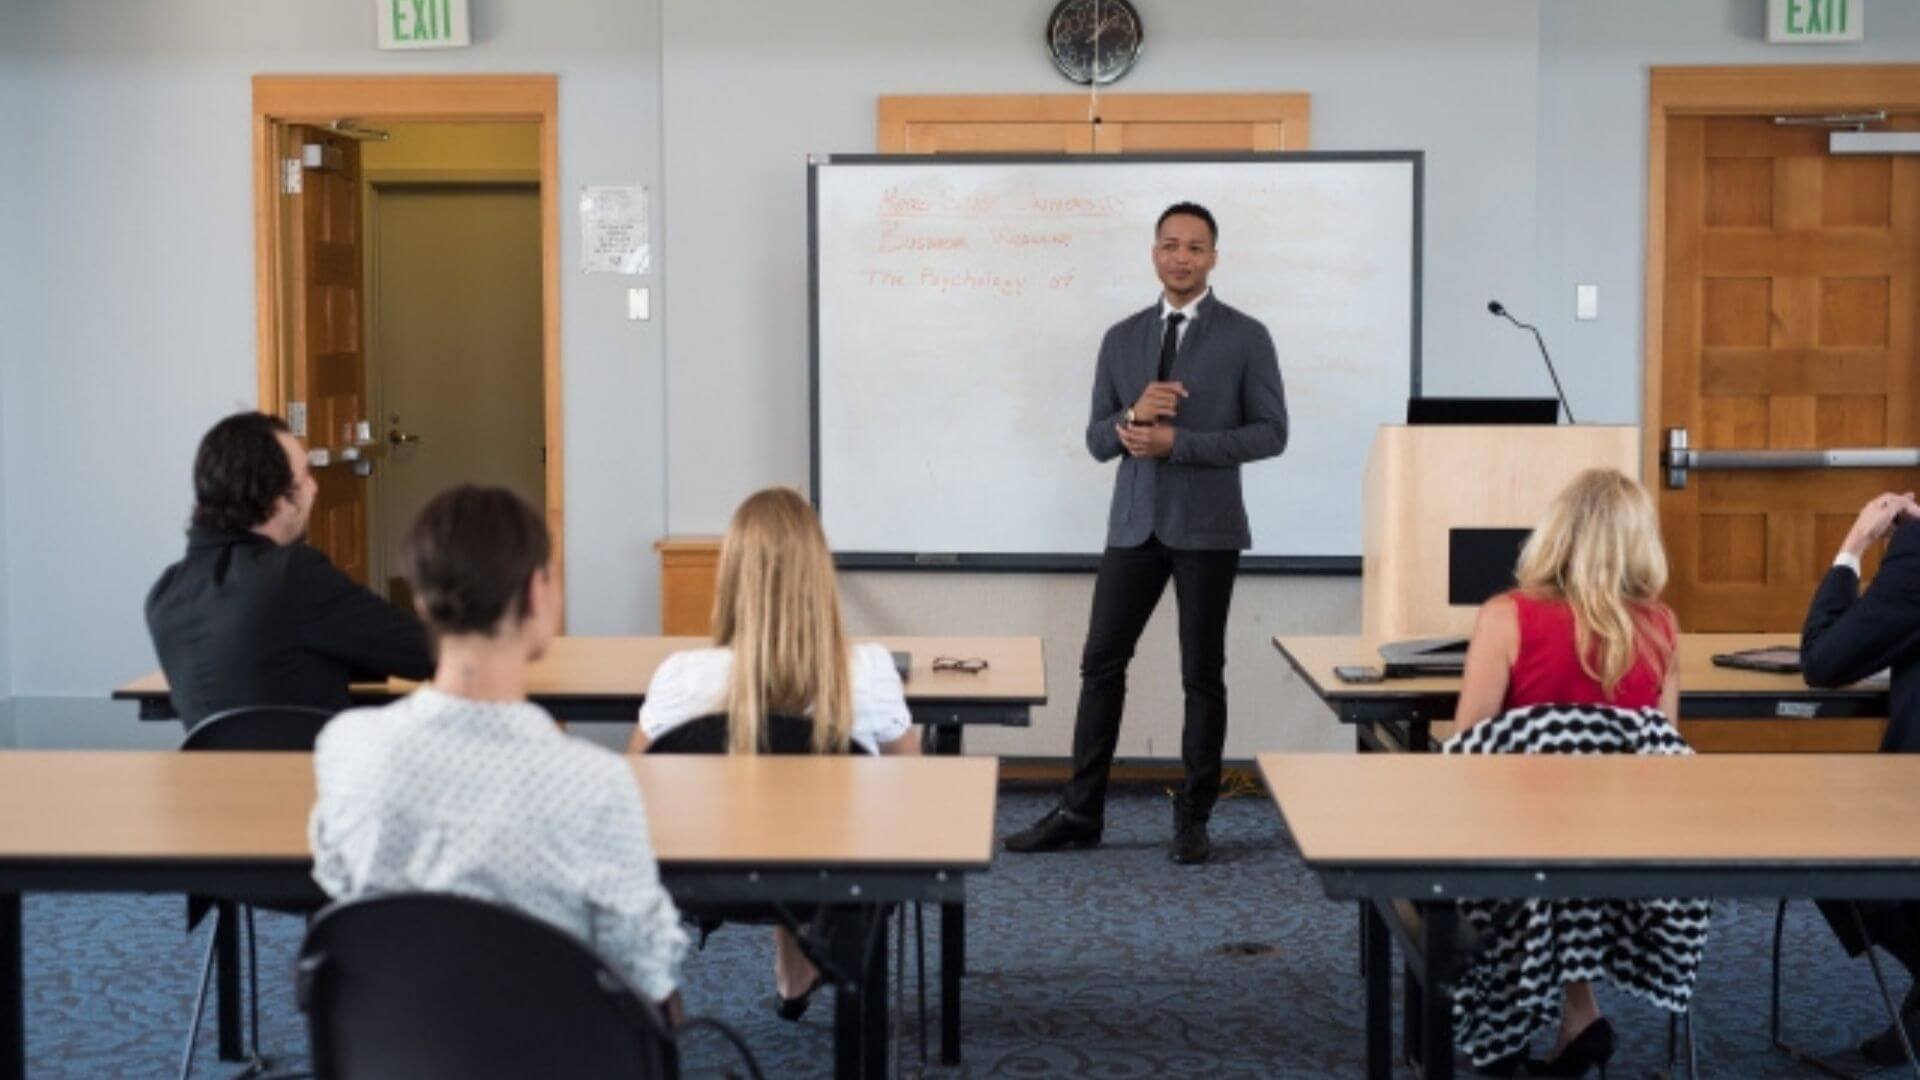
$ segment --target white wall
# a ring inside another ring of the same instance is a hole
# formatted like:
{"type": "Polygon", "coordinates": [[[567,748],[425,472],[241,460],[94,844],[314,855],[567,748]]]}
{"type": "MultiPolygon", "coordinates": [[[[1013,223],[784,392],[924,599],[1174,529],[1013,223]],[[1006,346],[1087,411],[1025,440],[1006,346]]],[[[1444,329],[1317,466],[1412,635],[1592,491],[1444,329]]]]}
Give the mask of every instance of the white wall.
{"type": "Polygon", "coordinates": [[[1583,422],[1638,423],[1641,410],[1646,233],[1648,72],[1653,65],[1920,62],[1920,4],[1901,2],[1867,4],[1866,41],[1858,45],[1782,47],[1765,44],[1765,0],[1614,0],[1586,3],[1562,1],[1541,4],[1541,48],[1537,280],[1541,306],[1534,314],[1553,351],[1575,413],[1583,422]],[[1601,319],[1587,323],[1574,320],[1574,286],[1581,282],[1599,284],[1601,319]]]}
{"type": "MultiPolygon", "coordinates": [[[[255,367],[249,81],[254,73],[528,71],[559,75],[562,290],[570,627],[581,633],[648,632],[657,626],[657,573],[651,544],[665,527],[660,323],[625,321],[624,277],[577,273],[577,221],[568,194],[587,184],[659,184],[658,12],[652,3],[579,0],[475,3],[473,49],[384,55],[373,50],[372,5],[291,0],[181,0],[164,5],[9,4],[8,69],[25,87],[11,97],[33,122],[9,125],[10,202],[32,208],[22,242],[3,257],[29,266],[7,334],[25,359],[6,366],[4,439],[7,575],[12,604],[12,672],[20,743],[89,738],[51,697],[96,701],[112,686],[155,665],[141,617],[141,599],[160,569],[179,556],[190,499],[190,461],[198,436],[218,415],[254,403],[255,367]]],[[[124,706],[99,722],[133,728],[124,706]]]]}

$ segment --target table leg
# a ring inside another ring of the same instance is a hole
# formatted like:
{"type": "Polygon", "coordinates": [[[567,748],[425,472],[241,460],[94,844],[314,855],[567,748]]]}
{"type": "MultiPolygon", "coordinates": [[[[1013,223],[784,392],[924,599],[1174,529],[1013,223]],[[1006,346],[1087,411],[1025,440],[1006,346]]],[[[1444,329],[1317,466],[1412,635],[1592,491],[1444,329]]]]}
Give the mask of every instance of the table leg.
{"type": "Polygon", "coordinates": [[[1362,901],[1361,908],[1365,993],[1367,1074],[1370,1080],[1389,1080],[1392,1073],[1391,1050],[1390,971],[1391,948],[1386,924],[1372,902],[1362,901]]]}
{"type": "Polygon", "coordinates": [[[232,901],[218,901],[215,932],[218,1050],[219,1058],[224,1061],[240,1061],[246,1058],[241,1036],[240,945],[240,918],[239,905],[232,901]]]}
{"type": "Polygon", "coordinates": [[[1425,1020],[1423,987],[1411,964],[1403,966],[1403,991],[1402,1014],[1403,1021],[1402,1048],[1403,1061],[1417,1070],[1422,1060],[1422,1041],[1424,1037],[1425,1020]]]}
{"type": "Polygon", "coordinates": [[[964,972],[965,940],[965,905],[960,903],[941,904],[941,1062],[946,1065],[958,1065],[961,1060],[961,977],[964,972]]]}
{"type": "MultiPolygon", "coordinates": [[[[839,1077],[859,1077],[861,1065],[861,1022],[862,986],[834,985],[834,1076],[839,1077]]],[[[859,909],[835,908],[823,918],[828,953],[833,959],[834,969],[860,980],[866,974],[863,959],[863,921],[859,909]]]]}
{"type": "MultiPolygon", "coordinates": [[[[960,1042],[961,1020],[961,978],[965,973],[965,906],[959,903],[941,904],[941,980],[940,993],[941,1043],[940,1060],[944,1065],[958,1065],[961,1060],[960,1042]]],[[[929,727],[929,752],[938,756],[956,756],[962,753],[964,726],[957,724],[936,724],[929,727]]]]}
{"type": "Polygon", "coordinates": [[[15,892],[0,893],[0,1055],[0,1078],[7,1080],[26,1080],[22,907],[20,894],[15,892]]]}
{"type": "Polygon", "coordinates": [[[864,948],[869,950],[861,976],[862,986],[860,993],[862,1031],[861,1076],[878,1079],[888,1077],[890,1037],[890,1021],[888,989],[889,962],[891,937],[886,931],[887,907],[874,906],[866,909],[860,922],[864,948]]]}
{"type": "Polygon", "coordinates": [[[963,727],[958,724],[933,724],[928,729],[927,749],[933,756],[956,756],[962,753],[963,727]]]}
{"type": "Polygon", "coordinates": [[[1452,903],[1435,903],[1423,907],[1423,938],[1427,979],[1423,1011],[1422,1059],[1424,1080],[1452,1080],[1454,1051],[1452,1035],[1451,994],[1453,956],[1457,910],[1452,903]]]}

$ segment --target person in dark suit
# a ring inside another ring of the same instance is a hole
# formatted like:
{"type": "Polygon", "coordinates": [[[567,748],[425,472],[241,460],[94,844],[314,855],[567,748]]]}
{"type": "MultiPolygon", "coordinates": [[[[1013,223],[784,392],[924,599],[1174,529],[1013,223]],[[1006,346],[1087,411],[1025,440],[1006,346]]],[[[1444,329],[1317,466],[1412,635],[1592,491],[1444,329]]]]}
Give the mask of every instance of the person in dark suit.
{"type": "Polygon", "coordinates": [[[386,602],[352,580],[303,540],[317,490],[303,447],[279,418],[251,411],[225,418],[202,438],[194,465],[195,502],[185,558],[164,570],[145,601],[146,620],[177,712],[189,729],[219,711],[247,705],[297,705],[339,710],[349,706],[348,683],[354,679],[428,678],[435,664],[425,629],[415,616],[386,602]]]}
{"type": "Polygon", "coordinates": [[[1105,793],[1123,711],[1126,673],[1140,634],[1171,577],[1177,599],[1185,712],[1182,745],[1185,782],[1176,799],[1172,859],[1183,864],[1203,863],[1211,853],[1206,826],[1219,791],[1227,715],[1224,677],[1226,623],[1240,552],[1252,545],[1240,479],[1241,465],[1282,453],[1289,428],[1283,386],[1272,339],[1263,324],[1213,297],[1207,281],[1217,259],[1217,227],[1209,210],[1191,202],[1164,210],[1157,223],[1152,258],[1163,290],[1159,302],[1111,327],[1100,346],[1086,444],[1097,461],[1120,459],[1081,665],[1082,682],[1074,736],[1072,777],[1058,806],[1030,828],[1006,838],[1008,851],[1032,852],[1098,845],[1102,834],[1105,793]]]}
{"type": "MultiPolygon", "coordinates": [[[[1880,749],[1882,753],[1920,753],[1920,506],[1912,493],[1879,495],[1862,510],[1812,600],[1803,629],[1801,655],[1805,680],[1814,687],[1846,686],[1882,670],[1891,668],[1889,721],[1880,749]],[[1863,594],[1860,589],[1860,559],[1871,546],[1890,537],[1880,568],[1863,594]]],[[[1857,956],[1875,944],[1896,958],[1914,979],[1900,1010],[1906,1031],[1920,1044],[1920,902],[1824,901],[1819,905],[1849,955],[1857,956]]],[[[1898,1033],[1892,1026],[1863,1042],[1860,1052],[1880,1065],[1896,1065],[1906,1061],[1898,1033]]]]}

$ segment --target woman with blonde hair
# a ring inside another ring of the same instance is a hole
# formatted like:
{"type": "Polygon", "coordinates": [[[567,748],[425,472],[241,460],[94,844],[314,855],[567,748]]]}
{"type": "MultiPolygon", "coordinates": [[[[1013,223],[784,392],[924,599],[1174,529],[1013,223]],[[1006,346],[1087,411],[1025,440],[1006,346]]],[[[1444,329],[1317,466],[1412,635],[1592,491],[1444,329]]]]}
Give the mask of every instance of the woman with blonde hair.
{"type": "MultiPolygon", "coordinates": [[[[1639,484],[1613,469],[1584,470],[1557,496],[1523,548],[1515,572],[1516,588],[1483,604],[1469,645],[1450,753],[1522,749],[1532,752],[1687,752],[1670,723],[1678,704],[1676,618],[1659,597],[1669,576],[1653,502],[1639,484]]],[[[1535,1075],[1578,1076],[1597,1065],[1603,1076],[1613,1050],[1614,1030],[1599,1010],[1587,972],[1600,973],[1661,1005],[1683,1009],[1705,932],[1705,907],[1690,901],[1648,901],[1635,910],[1681,921],[1683,980],[1653,971],[1639,944],[1612,934],[1614,905],[1533,901],[1471,910],[1505,946],[1512,967],[1471,972],[1455,1004],[1463,1041],[1484,1073],[1511,1074],[1523,1064],[1535,1075]],[[1528,1059],[1525,1044],[1536,1020],[1550,1020],[1554,989],[1560,989],[1560,1029],[1555,1051],[1540,1062],[1528,1059]],[[1568,929],[1569,917],[1602,929],[1568,929]],[[1544,972],[1574,973],[1550,982],[1544,972]]]]}
{"type": "Polygon", "coordinates": [[[1582,471],[1557,497],[1524,546],[1515,573],[1518,588],[1488,601],[1480,610],[1468,650],[1456,722],[1463,729],[1511,709],[1536,704],[1600,704],[1631,708],[1657,708],[1671,718],[1679,699],[1674,658],[1678,630],[1673,612],[1658,600],[1669,576],[1653,502],[1637,482],[1610,468],[1582,471]]]}
{"type": "MultiPolygon", "coordinates": [[[[727,753],[756,754],[778,748],[773,718],[808,718],[811,722],[806,748],[814,753],[842,753],[854,748],[868,753],[918,754],[922,745],[904,697],[904,687],[889,651],[878,644],[851,645],[844,630],[831,551],[812,506],[792,488],[769,488],[752,495],[736,510],[723,541],[716,583],[712,647],[681,652],[667,658],[653,676],[628,750],[638,754],[676,728],[703,717],[725,715],[727,753]]],[[[776,979],[784,1019],[800,1018],[820,977],[787,930],[777,930],[776,979]]]]}

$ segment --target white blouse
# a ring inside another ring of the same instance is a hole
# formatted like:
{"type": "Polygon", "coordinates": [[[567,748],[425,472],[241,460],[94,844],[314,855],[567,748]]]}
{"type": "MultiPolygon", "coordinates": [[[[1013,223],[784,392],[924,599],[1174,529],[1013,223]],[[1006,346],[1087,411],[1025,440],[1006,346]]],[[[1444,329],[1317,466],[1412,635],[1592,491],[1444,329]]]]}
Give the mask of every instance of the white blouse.
{"type": "MultiPolygon", "coordinates": [[[[683,651],[669,656],[654,673],[639,714],[639,724],[650,741],[691,720],[726,711],[733,656],[731,648],[719,647],[683,651]]],[[[913,722],[904,694],[904,687],[889,650],[880,644],[860,643],[851,649],[852,709],[851,740],[872,753],[908,734],[913,722]]]]}
{"type": "Polygon", "coordinates": [[[315,879],[329,895],[340,899],[407,891],[446,892],[509,905],[574,934],[654,1001],[672,994],[689,940],[673,903],[660,882],[641,796],[630,767],[620,755],[563,734],[546,711],[532,704],[478,702],[448,695],[428,686],[384,707],[348,710],[329,722],[319,737],[314,758],[318,797],[308,824],[315,879]]]}

